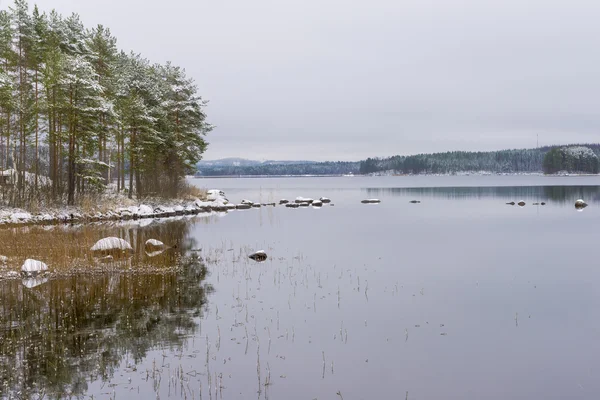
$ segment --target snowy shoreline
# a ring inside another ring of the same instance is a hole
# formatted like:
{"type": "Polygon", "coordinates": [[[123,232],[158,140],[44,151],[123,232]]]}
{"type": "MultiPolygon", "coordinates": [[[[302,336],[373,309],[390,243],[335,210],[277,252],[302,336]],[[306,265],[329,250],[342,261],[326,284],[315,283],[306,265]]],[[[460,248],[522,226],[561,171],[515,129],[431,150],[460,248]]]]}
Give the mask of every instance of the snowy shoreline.
{"type": "MultiPolygon", "coordinates": [[[[138,205],[126,206],[122,205],[108,211],[102,212],[98,211],[86,212],[76,207],[67,208],[36,213],[32,213],[19,209],[10,209],[0,210],[0,227],[6,227],[30,225],[47,225],[120,221],[147,219],[166,218],[189,215],[195,215],[216,212],[225,212],[238,209],[248,209],[247,204],[232,204],[226,198],[224,192],[217,190],[209,190],[207,200],[197,199],[193,201],[176,200],[160,204],[142,203],[138,205]]],[[[276,205],[273,203],[268,204],[261,204],[258,206],[276,205]]]]}

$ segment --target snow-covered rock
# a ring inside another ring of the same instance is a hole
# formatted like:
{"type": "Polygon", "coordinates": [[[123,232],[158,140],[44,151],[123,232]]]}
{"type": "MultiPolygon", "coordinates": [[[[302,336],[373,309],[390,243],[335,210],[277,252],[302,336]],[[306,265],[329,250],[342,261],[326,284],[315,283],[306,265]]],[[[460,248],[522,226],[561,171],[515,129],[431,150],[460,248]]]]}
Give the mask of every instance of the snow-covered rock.
{"type": "Polygon", "coordinates": [[[17,213],[13,213],[10,217],[10,222],[15,223],[23,223],[28,222],[32,220],[32,216],[30,213],[26,212],[15,212],[17,213]]]}
{"type": "Polygon", "coordinates": [[[326,197],[322,197],[321,196],[320,201],[325,204],[326,203],[331,203],[331,199],[330,199],[326,197]]]}
{"type": "Polygon", "coordinates": [[[379,199],[364,199],[366,200],[362,200],[361,203],[366,204],[372,204],[381,203],[381,200],[379,199]]]}
{"type": "Polygon", "coordinates": [[[298,197],[295,199],[295,203],[313,203],[314,200],[310,198],[298,197]]]}
{"type": "Polygon", "coordinates": [[[588,206],[588,205],[583,199],[579,199],[575,201],[575,207],[578,208],[584,208],[588,206]]]}
{"type": "Polygon", "coordinates": [[[151,247],[165,247],[164,243],[158,240],[154,239],[148,239],[145,243],[146,248],[151,247]]]}
{"type": "Polygon", "coordinates": [[[315,207],[322,207],[323,203],[321,200],[315,200],[314,202],[313,200],[312,206],[315,207]]]}
{"type": "Polygon", "coordinates": [[[42,273],[48,270],[48,266],[41,261],[32,259],[26,259],[20,270],[26,275],[29,276],[34,276],[38,274],[42,273]]]}
{"type": "Polygon", "coordinates": [[[141,204],[138,209],[139,214],[143,216],[148,216],[153,214],[153,210],[150,206],[142,204],[141,204]]]}
{"type": "Polygon", "coordinates": [[[247,204],[251,206],[254,205],[254,202],[251,201],[246,199],[243,199],[241,202],[241,204],[247,204]]]}
{"type": "Polygon", "coordinates": [[[267,255],[265,251],[263,250],[259,250],[249,255],[249,258],[254,260],[257,261],[264,261],[267,259],[267,255]]]}
{"type": "Polygon", "coordinates": [[[210,201],[215,201],[221,199],[225,201],[225,202],[229,202],[228,201],[225,196],[225,193],[221,190],[216,189],[212,189],[207,192],[207,200],[210,201]]]}
{"type": "Polygon", "coordinates": [[[91,249],[91,251],[108,251],[123,250],[123,251],[130,250],[134,250],[129,243],[123,239],[115,237],[108,237],[98,241],[91,249]]]}

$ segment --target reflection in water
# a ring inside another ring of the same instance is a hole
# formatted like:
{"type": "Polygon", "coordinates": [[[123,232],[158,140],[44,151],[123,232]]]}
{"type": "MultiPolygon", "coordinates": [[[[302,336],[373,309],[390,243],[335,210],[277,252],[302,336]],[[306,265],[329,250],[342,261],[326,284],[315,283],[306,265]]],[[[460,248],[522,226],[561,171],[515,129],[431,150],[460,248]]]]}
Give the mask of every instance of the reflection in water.
{"type": "Polygon", "coordinates": [[[29,279],[0,281],[0,380],[0,397],[41,397],[60,398],[85,395],[89,382],[110,379],[125,356],[139,363],[151,348],[166,345],[180,345],[185,337],[193,333],[212,287],[204,282],[208,271],[201,259],[194,255],[186,256],[195,244],[188,234],[191,225],[182,220],[147,225],[56,227],[25,227],[0,230],[0,242],[14,244],[1,250],[9,259],[9,270],[17,270],[25,258],[36,258],[48,263],[52,272],[48,275],[29,279]],[[95,241],[106,236],[118,236],[129,241],[135,250],[125,257],[94,258],[89,249],[95,241]],[[151,257],[145,254],[144,245],[148,238],[159,238],[166,243],[177,245],[151,257]]]}
{"type": "Polygon", "coordinates": [[[596,186],[526,186],[520,187],[507,186],[503,187],[444,187],[422,188],[369,188],[365,189],[368,194],[378,194],[380,193],[403,196],[415,196],[436,198],[457,199],[486,198],[496,198],[517,200],[524,199],[545,201],[550,200],[556,202],[562,202],[570,203],[579,198],[585,199],[587,203],[594,202],[600,202],[600,187],[596,186]]]}
{"type": "Polygon", "coordinates": [[[0,388],[0,397],[27,397],[44,394],[52,398],[83,395],[87,390],[88,380],[108,380],[126,354],[138,362],[154,347],[168,344],[177,345],[197,328],[195,318],[201,315],[207,294],[212,291],[211,286],[202,283],[208,271],[199,258],[193,257],[184,262],[179,273],[117,274],[98,276],[76,276],[54,280],[33,289],[25,288],[19,280],[5,281],[0,284],[0,330],[2,337],[0,344],[0,378],[4,384],[0,388]]]}

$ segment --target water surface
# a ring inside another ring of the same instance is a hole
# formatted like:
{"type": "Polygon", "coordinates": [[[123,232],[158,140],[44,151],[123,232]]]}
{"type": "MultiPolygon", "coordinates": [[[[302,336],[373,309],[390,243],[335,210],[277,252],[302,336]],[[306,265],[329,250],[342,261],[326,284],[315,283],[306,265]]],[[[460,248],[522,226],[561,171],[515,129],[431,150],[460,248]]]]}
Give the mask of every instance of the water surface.
{"type": "MultiPolygon", "coordinates": [[[[79,267],[64,277],[60,274],[29,290],[20,279],[0,281],[0,318],[3,397],[19,394],[57,398],[70,395],[99,398],[206,398],[367,399],[380,398],[593,399],[600,393],[600,320],[596,317],[600,302],[596,248],[600,196],[599,177],[472,177],[440,177],[209,179],[194,180],[200,187],[224,189],[230,200],[275,201],[298,196],[331,198],[335,206],[294,209],[271,207],[234,212],[201,220],[157,221],[148,226],[99,226],[45,231],[61,239],[63,253],[98,272],[87,274],[79,267]],[[126,266],[97,270],[85,247],[107,233],[131,238],[137,250],[126,266]],[[148,236],[181,244],[155,259],[148,258],[139,247],[148,236]],[[247,259],[248,253],[263,248],[270,256],[263,264],[247,259]],[[591,206],[579,212],[572,206],[576,198],[584,198],[591,206]],[[363,205],[359,200],[379,196],[381,205],[363,205]],[[504,204],[524,199],[525,207],[504,204]]],[[[8,255],[15,264],[35,247],[30,245],[8,255]]],[[[37,242],[44,242],[45,233],[35,231],[37,242]]],[[[12,230],[9,237],[20,237],[20,230],[12,230]]],[[[56,265],[62,258],[51,256],[56,265]]]]}

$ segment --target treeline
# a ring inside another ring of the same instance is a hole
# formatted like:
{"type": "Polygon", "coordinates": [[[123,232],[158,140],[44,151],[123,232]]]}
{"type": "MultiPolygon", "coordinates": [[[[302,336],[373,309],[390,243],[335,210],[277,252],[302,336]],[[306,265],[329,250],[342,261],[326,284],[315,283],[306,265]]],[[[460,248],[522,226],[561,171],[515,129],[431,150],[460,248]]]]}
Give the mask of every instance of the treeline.
{"type": "Polygon", "coordinates": [[[115,182],[117,191],[127,191],[130,196],[160,195],[177,196],[182,178],[193,169],[206,147],[203,136],[213,128],[205,121],[204,102],[198,95],[194,82],[181,68],[168,63],[164,65],[155,64],[135,53],[128,54],[118,50],[116,38],[102,25],[86,30],[77,14],[64,17],[55,12],[41,13],[36,6],[31,13],[26,0],[16,0],[10,9],[0,11],[0,150],[0,170],[5,170],[4,175],[11,175],[11,185],[7,187],[5,178],[2,193],[5,203],[19,206],[38,199],[62,201],[72,204],[86,193],[102,191],[110,182],[115,182]],[[47,146],[47,160],[41,160],[40,149],[47,146]]]}
{"type": "Polygon", "coordinates": [[[360,165],[360,162],[320,162],[316,163],[292,164],[263,164],[247,166],[208,166],[200,167],[197,174],[199,176],[236,176],[285,175],[329,175],[358,174],[360,165]]]}
{"type": "MultiPolygon", "coordinates": [[[[524,149],[483,152],[470,152],[458,151],[441,153],[423,154],[408,156],[395,156],[387,158],[369,158],[360,163],[360,174],[376,173],[383,171],[391,171],[401,174],[449,174],[461,172],[472,172],[483,171],[501,173],[515,173],[542,172],[544,157],[553,147],[548,146],[534,149],[524,149]]],[[[596,154],[600,154],[600,144],[582,144],[596,154]]]]}
{"type": "Polygon", "coordinates": [[[580,173],[588,173],[597,174],[600,168],[600,164],[598,156],[590,147],[580,146],[567,147],[554,148],[547,152],[543,161],[543,169],[545,174],[554,174],[562,171],[580,173]]]}

